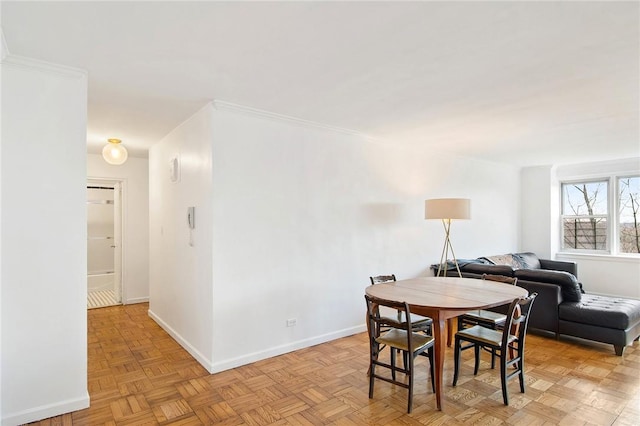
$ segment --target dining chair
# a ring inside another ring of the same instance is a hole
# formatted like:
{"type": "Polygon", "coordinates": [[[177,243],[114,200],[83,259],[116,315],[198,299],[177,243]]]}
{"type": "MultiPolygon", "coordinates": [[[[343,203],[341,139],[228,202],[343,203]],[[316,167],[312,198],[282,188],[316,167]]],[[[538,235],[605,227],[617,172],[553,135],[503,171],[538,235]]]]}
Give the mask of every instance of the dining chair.
{"type": "MultiPolygon", "coordinates": [[[[458,330],[476,325],[480,325],[494,330],[498,330],[502,328],[506,320],[506,315],[502,313],[489,310],[473,310],[475,311],[470,311],[458,317],[458,330]]],[[[499,275],[483,274],[481,279],[491,281],[514,285],[517,285],[517,278],[499,275]]],[[[495,354],[492,354],[491,364],[491,368],[495,368],[495,354]]]]}
{"type": "Polygon", "coordinates": [[[367,307],[367,326],[370,348],[369,383],[369,398],[373,399],[375,379],[379,379],[408,389],[408,399],[407,412],[411,413],[412,409],[415,359],[418,355],[425,356],[429,359],[432,391],[435,392],[433,353],[434,339],[431,335],[414,332],[411,327],[411,315],[409,305],[403,302],[398,302],[376,298],[365,295],[367,307]],[[401,311],[406,321],[397,321],[392,318],[381,315],[380,310],[381,306],[401,311]],[[387,345],[390,349],[390,363],[380,360],[379,356],[382,350],[387,345]],[[403,367],[396,366],[396,350],[402,351],[404,362],[403,367]],[[376,371],[376,367],[382,367],[391,371],[391,379],[386,375],[381,375],[376,371]],[[396,372],[404,374],[408,380],[396,380],[396,372]]]}
{"type": "MultiPolygon", "coordinates": [[[[431,318],[413,314],[412,329],[415,332],[423,332],[430,335],[432,334],[432,327],[433,321],[431,318]]],[[[390,282],[396,282],[396,277],[394,273],[390,275],[382,275],[370,277],[371,284],[373,285],[381,283],[390,282]]],[[[402,311],[397,311],[398,321],[400,322],[404,321],[402,311]]]]}
{"type": "Polygon", "coordinates": [[[538,293],[533,293],[527,297],[515,299],[509,306],[504,325],[501,331],[492,329],[479,325],[459,330],[455,335],[454,358],[454,369],[453,386],[456,386],[459,374],[461,352],[473,346],[475,355],[474,376],[478,374],[480,355],[480,348],[486,348],[499,357],[502,391],[504,404],[509,405],[507,385],[508,380],[518,375],[521,393],[525,392],[524,366],[525,340],[531,307],[538,293]],[[514,370],[507,373],[507,368],[514,366],[514,370]],[[469,346],[463,347],[463,342],[469,342],[469,346]]]}

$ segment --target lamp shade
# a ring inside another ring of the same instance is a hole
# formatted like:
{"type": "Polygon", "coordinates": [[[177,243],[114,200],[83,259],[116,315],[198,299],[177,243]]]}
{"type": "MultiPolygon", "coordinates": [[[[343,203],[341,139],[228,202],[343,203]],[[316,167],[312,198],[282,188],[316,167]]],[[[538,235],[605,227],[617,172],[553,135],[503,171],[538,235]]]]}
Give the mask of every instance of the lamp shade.
{"type": "Polygon", "coordinates": [[[102,155],[105,161],[110,164],[115,165],[121,165],[126,161],[128,157],[128,153],[125,147],[121,143],[121,139],[108,139],[108,143],[104,147],[102,151],[102,155]]]}
{"type": "Polygon", "coordinates": [[[440,199],[430,199],[425,201],[425,219],[470,219],[470,200],[462,198],[442,198],[440,199]]]}

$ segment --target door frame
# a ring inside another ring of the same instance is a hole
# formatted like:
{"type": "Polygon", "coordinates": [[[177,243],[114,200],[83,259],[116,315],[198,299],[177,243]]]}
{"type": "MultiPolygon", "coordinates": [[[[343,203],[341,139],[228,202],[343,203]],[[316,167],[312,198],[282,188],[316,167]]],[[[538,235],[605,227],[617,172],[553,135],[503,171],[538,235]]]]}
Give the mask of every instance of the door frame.
{"type": "MultiPolygon", "coordinates": [[[[119,233],[120,237],[120,242],[119,259],[115,258],[116,254],[114,252],[114,279],[119,277],[120,286],[121,305],[126,304],[126,278],[125,269],[126,271],[125,258],[126,236],[124,230],[126,229],[125,222],[125,216],[126,207],[125,203],[126,197],[126,179],[120,178],[109,178],[88,176],[86,182],[86,186],[97,185],[112,186],[119,185],[120,189],[120,203],[114,202],[114,215],[118,214],[120,224],[119,229],[115,229],[118,223],[114,219],[114,236],[119,233]],[[119,205],[119,212],[116,212],[116,205],[119,205]],[[120,268],[116,267],[119,263],[120,268]]],[[[114,244],[117,243],[114,237],[114,244]]]]}

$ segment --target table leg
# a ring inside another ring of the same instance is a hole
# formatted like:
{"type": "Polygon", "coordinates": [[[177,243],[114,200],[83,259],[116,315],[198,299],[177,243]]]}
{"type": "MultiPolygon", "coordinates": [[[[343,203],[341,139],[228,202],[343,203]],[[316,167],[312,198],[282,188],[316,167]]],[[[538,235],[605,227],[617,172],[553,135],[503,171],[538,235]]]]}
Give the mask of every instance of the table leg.
{"type": "Polygon", "coordinates": [[[434,344],[434,361],[435,365],[434,368],[435,376],[434,378],[437,410],[441,410],[441,401],[443,369],[445,353],[445,320],[433,318],[433,327],[435,343],[434,344]]]}
{"type": "Polygon", "coordinates": [[[454,339],[454,337],[457,331],[457,318],[450,318],[448,319],[447,320],[447,346],[450,347],[452,346],[454,339]]]}

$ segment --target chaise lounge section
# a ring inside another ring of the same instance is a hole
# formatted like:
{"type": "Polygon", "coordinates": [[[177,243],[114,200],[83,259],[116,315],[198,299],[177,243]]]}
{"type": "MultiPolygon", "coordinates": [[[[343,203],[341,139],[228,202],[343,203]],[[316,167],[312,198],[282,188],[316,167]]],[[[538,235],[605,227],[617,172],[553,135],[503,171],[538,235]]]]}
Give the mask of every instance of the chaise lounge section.
{"type": "MultiPolygon", "coordinates": [[[[526,289],[531,293],[537,292],[538,296],[532,309],[529,328],[553,332],[556,336],[565,335],[614,345],[616,355],[622,356],[625,347],[640,337],[640,300],[617,297],[594,295],[585,293],[577,279],[577,263],[539,259],[535,253],[523,252],[459,261],[462,277],[481,278],[483,274],[501,275],[518,278],[517,285],[526,289]]],[[[458,275],[455,269],[447,269],[447,275],[458,275]]],[[[433,273],[438,273],[436,264],[433,273]]]]}

